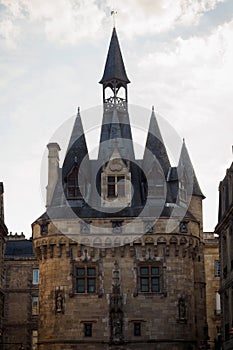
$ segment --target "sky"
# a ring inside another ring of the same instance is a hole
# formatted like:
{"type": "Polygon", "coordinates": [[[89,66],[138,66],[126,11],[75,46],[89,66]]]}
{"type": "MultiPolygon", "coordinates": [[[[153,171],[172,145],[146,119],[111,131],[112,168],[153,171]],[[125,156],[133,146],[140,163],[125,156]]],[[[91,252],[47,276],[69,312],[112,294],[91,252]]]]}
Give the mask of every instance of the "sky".
{"type": "Polygon", "coordinates": [[[102,75],[114,20],[110,14],[113,8],[116,12],[116,27],[128,76],[131,82],[128,88],[129,94],[129,103],[148,109],[148,118],[152,106],[155,106],[155,112],[167,121],[185,141],[202,191],[206,197],[203,204],[204,231],[213,231],[217,223],[218,201],[218,186],[232,162],[233,96],[233,0],[130,0],[126,1],[94,0],[0,0],[0,181],[4,182],[5,194],[5,221],[10,232],[23,232],[27,237],[31,237],[31,224],[46,210],[43,197],[45,182],[46,145],[58,135],[60,129],[67,132],[67,142],[69,137],[69,128],[65,127],[80,105],[81,112],[100,105],[102,101],[102,88],[98,83],[102,75]]]}

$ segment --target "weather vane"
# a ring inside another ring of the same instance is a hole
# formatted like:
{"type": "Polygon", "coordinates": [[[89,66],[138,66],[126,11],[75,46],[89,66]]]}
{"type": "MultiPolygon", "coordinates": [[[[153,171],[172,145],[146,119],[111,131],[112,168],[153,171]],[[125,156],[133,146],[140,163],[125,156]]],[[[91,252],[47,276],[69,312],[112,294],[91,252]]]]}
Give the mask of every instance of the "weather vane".
{"type": "Polygon", "coordinates": [[[116,17],[117,13],[116,9],[112,9],[114,10],[111,10],[111,15],[113,18],[113,26],[115,29],[116,21],[116,17]]]}

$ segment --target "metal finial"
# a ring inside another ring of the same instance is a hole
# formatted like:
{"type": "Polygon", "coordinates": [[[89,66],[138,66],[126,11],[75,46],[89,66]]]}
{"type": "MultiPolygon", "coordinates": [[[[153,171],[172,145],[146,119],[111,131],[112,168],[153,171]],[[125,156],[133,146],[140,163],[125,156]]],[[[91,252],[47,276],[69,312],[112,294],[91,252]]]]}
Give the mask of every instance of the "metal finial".
{"type": "Polygon", "coordinates": [[[185,138],[183,138],[183,143],[185,143],[185,138]]]}
{"type": "Polygon", "coordinates": [[[111,9],[111,15],[113,18],[113,28],[115,28],[116,24],[116,19],[117,11],[113,9],[112,11],[111,9]]]}
{"type": "Polygon", "coordinates": [[[78,105],[77,109],[77,113],[79,116],[80,112],[80,107],[78,105]]]}
{"type": "Polygon", "coordinates": [[[152,112],[154,112],[154,104],[152,107],[152,112]]]}

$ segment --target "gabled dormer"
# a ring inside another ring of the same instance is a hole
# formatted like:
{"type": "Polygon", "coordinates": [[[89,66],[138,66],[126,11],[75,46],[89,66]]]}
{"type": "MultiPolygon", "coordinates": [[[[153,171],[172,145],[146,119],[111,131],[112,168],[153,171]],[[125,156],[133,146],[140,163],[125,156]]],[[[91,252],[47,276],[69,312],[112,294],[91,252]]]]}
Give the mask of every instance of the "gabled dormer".
{"type": "Polygon", "coordinates": [[[91,181],[90,176],[90,168],[89,157],[83,128],[81,118],[80,111],[78,108],[78,111],[73,128],[70,139],[67,151],[63,165],[62,170],[62,180],[64,195],[67,200],[82,200],[87,196],[90,189],[90,185],[91,181]]]}
{"type": "Polygon", "coordinates": [[[119,151],[117,143],[116,143],[112,154],[109,161],[103,166],[101,176],[101,206],[108,208],[123,208],[131,205],[131,181],[130,162],[123,159],[119,151]]]}

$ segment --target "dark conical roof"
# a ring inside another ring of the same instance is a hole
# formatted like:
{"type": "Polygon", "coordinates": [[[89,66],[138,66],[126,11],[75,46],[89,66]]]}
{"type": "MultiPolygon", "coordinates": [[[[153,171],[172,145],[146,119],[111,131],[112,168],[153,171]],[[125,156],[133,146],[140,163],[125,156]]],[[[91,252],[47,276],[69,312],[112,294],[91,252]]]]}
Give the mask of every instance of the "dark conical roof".
{"type": "Polygon", "coordinates": [[[183,143],[180,156],[178,167],[178,173],[182,170],[180,169],[185,169],[188,175],[188,179],[190,180],[191,178],[192,182],[192,194],[197,196],[201,196],[202,198],[206,198],[205,197],[202,192],[197,179],[192,163],[190,159],[188,151],[184,140],[183,139],[183,143]]]}
{"type": "Polygon", "coordinates": [[[111,80],[115,79],[123,82],[127,84],[130,83],[130,82],[127,76],[122,56],[119,43],[117,36],[116,30],[114,27],[113,30],[109,48],[106,62],[103,76],[99,83],[103,84],[111,80]]]}
{"type": "Polygon", "coordinates": [[[88,156],[88,152],[84,133],[83,127],[79,110],[78,111],[77,116],[74,124],[69,143],[63,166],[63,177],[68,175],[75,163],[76,163],[80,164],[85,156],[88,156]]]}
{"type": "Polygon", "coordinates": [[[162,169],[165,176],[166,178],[169,168],[171,167],[170,163],[164,143],[154,111],[153,107],[150,121],[148,133],[145,150],[144,157],[144,169],[145,171],[150,170],[153,162],[154,161],[152,155],[153,154],[160,165],[162,169]]]}

